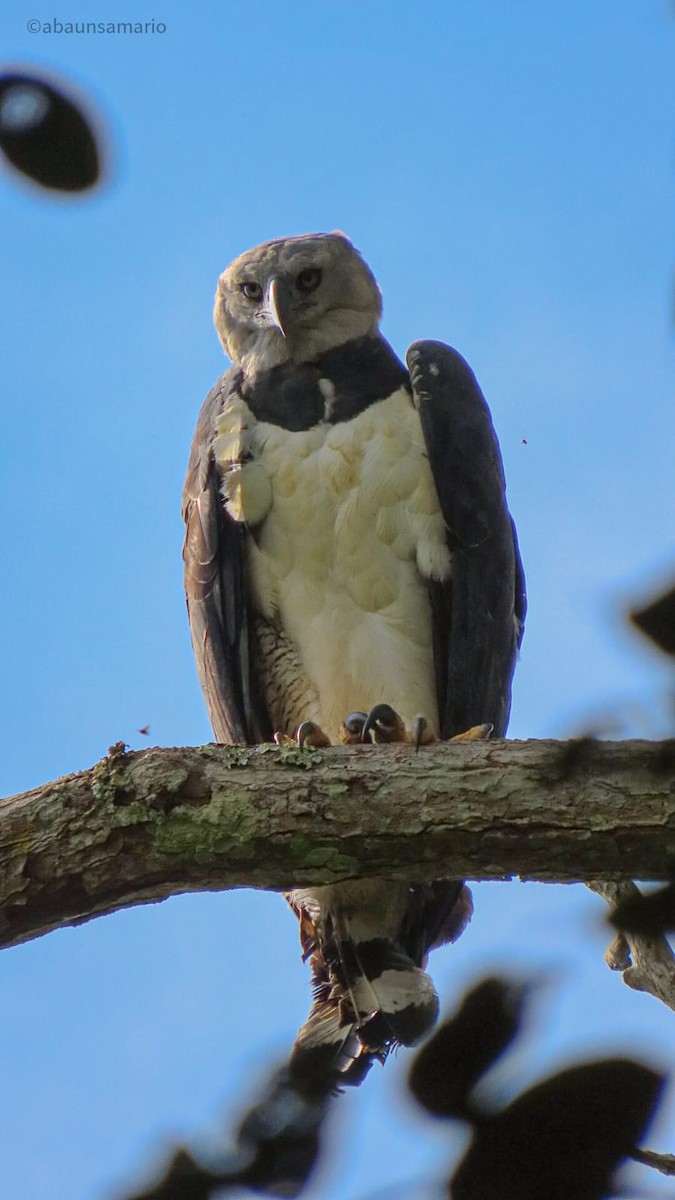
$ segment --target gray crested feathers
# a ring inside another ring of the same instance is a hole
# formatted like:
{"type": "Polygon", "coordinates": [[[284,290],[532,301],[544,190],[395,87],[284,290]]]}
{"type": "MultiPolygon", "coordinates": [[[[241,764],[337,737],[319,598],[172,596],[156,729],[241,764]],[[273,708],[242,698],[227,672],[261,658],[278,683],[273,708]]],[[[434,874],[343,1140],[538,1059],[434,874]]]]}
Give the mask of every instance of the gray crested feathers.
{"type": "MultiPolygon", "coordinates": [[[[508,720],[511,681],[525,615],[524,582],[513,524],[508,511],[500,453],[487,406],[470,368],[456,351],[438,342],[415,342],[407,354],[407,371],[380,334],[381,296],[371,271],[343,234],[325,234],[269,242],[237,258],[219,278],[214,317],[220,339],[234,364],[207,397],[198,420],[184,492],[186,593],[197,668],[216,738],[227,743],[264,741],[311,718],[335,740],[345,714],[386,701],[409,719],[422,712],[442,739],[488,721],[502,737],[508,720]]],[[[445,880],[408,886],[382,881],[297,890],[286,897],[299,920],[303,953],[311,965],[315,1001],[297,1040],[290,1066],[306,1094],[331,1078],[337,1083],[359,1083],[374,1059],[383,1060],[391,1046],[416,1042],[436,1020],[437,997],[424,967],[429,950],[460,935],[471,915],[470,893],[460,881],[445,880]]]]}
{"type": "Polygon", "coordinates": [[[346,237],[338,233],[273,240],[241,255],[228,266],[218,280],[214,310],[214,324],[227,355],[249,375],[268,370],[282,362],[304,363],[349,341],[376,333],[381,313],[381,296],[372,272],[346,237]],[[272,279],[276,279],[284,290],[284,327],[281,331],[268,302],[268,289],[272,279]],[[304,289],[299,281],[309,271],[321,272],[320,285],[304,289]],[[252,304],[243,290],[248,283],[261,289],[261,302],[252,304]]]}

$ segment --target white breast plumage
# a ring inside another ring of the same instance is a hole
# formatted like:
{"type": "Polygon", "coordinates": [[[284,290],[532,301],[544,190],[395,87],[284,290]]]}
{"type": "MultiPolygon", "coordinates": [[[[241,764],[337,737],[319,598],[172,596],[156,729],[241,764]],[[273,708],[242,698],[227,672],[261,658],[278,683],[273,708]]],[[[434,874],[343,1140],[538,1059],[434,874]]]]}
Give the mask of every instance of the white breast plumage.
{"type": "MultiPolygon", "coordinates": [[[[431,619],[425,579],[447,579],[451,565],[441,512],[426,454],[419,418],[408,394],[403,388],[387,399],[377,402],[351,420],[295,432],[255,420],[240,397],[231,402],[218,420],[214,453],[224,473],[223,493],[230,515],[255,530],[248,549],[252,596],[262,618],[282,630],[297,655],[295,669],[303,674],[302,687],[291,678],[277,680],[277,687],[309,696],[319,710],[296,713],[295,720],[316,719],[333,738],[347,712],[386,701],[406,718],[422,712],[436,728],[438,721],[431,638],[431,619]]],[[[280,655],[280,671],[294,672],[288,656],[280,655]]]]}

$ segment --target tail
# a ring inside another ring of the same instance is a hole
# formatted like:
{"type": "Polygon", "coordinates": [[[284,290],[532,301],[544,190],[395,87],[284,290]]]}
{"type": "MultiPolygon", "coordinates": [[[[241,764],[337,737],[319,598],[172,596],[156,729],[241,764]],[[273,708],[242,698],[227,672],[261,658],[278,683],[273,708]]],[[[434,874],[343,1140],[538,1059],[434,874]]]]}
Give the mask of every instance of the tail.
{"type": "Polygon", "coordinates": [[[384,1062],[393,1047],[415,1045],[435,1024],[440,1004],[432,981],[423,968],[429,948],[457,937],[471,916],[470,893],[456,880],[415,888],[388,881],[377,880],[292,893],[286,896],[299,919],[303,956],[310,962],[314,1000],[307,1020],[298,1033],[290,1059],[290,1070],[301,1094],[324,1090],[328,1079],[333,1089],[361,1084],[374,1061],[384,1062]]]}

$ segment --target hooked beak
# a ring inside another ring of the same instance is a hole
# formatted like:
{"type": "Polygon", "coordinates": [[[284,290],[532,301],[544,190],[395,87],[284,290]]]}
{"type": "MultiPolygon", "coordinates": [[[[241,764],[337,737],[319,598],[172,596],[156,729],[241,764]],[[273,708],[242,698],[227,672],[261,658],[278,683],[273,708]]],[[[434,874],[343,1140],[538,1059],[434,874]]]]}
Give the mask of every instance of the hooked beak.
{"type": "Polygon", "coordinates": [[[291,319],[291,298],[289,290],[283,280],[273,277],[269,284],[263,307],[261,311],[266,323],[280,331],[285,338],[291,319]]]}

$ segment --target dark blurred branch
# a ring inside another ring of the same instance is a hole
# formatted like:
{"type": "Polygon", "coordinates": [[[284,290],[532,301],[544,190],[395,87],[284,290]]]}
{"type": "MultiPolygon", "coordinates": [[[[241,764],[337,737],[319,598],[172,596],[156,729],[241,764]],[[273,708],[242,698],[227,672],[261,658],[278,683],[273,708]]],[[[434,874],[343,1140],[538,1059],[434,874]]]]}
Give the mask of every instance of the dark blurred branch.
{"type": "Polygon", "coordinates": [[[636,1149],[631,1156],[638,1162],[651,1167],[663,1174],[669,1176],[675,1176],[675,1155],[665,1154],[655,1152],[648,1150],[636,1149]]]}
{"type": "Polygon", "coordinates": [[[489,880],[516,875],[547,881],[668,877],[675,859],[675,741],[585,741],[496,741],[441,744],[416,752],[408,745],[353,747],[303,752],[270,746],[157,749],[125,754],[119,746],[94,768],[0,802],[0,945],[11,945],[125,906],[159,900],[176,893],[248,886],[278,890],[313,882],[326,883],[363,876],[399,877],[419,881],[447,876],[489,880]]]}
{"type": "MultiPolygon", "coordinates": [[[[621,971],[624,982],[632,989],[649,993],[675,1011],[675,958],[665,935],[647,936],[622,931],[617,934],[606,952],[605,959],[610,969],[621,971]]],[[[587,883],[589,888],[604,899],[613,907],[638,893],[637,887],[631,881],[616,881],[597,880],[587,883]]]]}

